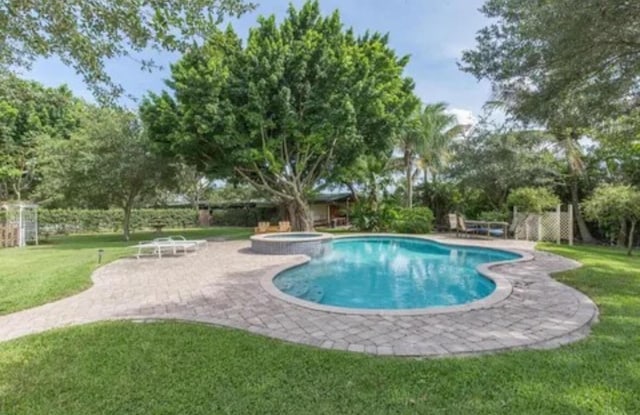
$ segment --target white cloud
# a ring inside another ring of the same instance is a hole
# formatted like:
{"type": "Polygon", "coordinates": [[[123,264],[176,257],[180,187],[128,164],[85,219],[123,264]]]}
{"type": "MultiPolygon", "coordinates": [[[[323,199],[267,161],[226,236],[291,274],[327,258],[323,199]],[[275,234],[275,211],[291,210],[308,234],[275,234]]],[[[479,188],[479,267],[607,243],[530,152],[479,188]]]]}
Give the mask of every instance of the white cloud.
{"type": "Polygon", "coordinates": [[[449,108],[445,111],[448,113],[456,116],[458,124],[463,125],[467,125],[472,126],[477,123],[477,119],[474,115],[472,111],[464,109],[458,108],[449,108]]]}

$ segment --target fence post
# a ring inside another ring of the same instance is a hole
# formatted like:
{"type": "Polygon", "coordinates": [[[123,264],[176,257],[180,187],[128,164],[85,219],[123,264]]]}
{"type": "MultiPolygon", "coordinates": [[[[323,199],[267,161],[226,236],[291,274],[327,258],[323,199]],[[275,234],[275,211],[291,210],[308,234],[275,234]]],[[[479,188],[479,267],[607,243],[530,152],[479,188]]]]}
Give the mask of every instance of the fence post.
{"type": "Polygon", "coordinates": [[[513,209],[513,213],[514,233],[514,240],[518,240],[518,232],[519,224],[517,221],[517,216],[518,210],[517,212],[517,208],[514,204],[513,209]]]}
{"type": "Polygon", "coordinates": [[[39,243],[39,239],[38,220],[38,209],[39,208],[35,207],[34,213],[34,217],[35,235],[35,245],[38,245],[39,243]]]}
{"type": "Polygon", "coordinates": [[[538,242],[542,240],[542,213],[537,215],[537,240],[538,242]]]}
{"type": "Polygon", "coordinates": [[[558,204],[556,208],[556,234],[557,244],[561,244],[561,204],[558,204]]]}
{"type": "Polygon", "coordinates": [[[19,214],[18,235],[18,246],[21,247],[26,245],[25,240],[24,242],[25,236],[23,230],[24,225],[23,220],[23,207],[21,204],[19,207],[19,214]]]}
{"type": "Polygon", "coordinates": [[[573,244],[573,206],[570,202],[570,204],[568,204],[568,219],[569,241],[569,245],[572,246],[573,244]]]}

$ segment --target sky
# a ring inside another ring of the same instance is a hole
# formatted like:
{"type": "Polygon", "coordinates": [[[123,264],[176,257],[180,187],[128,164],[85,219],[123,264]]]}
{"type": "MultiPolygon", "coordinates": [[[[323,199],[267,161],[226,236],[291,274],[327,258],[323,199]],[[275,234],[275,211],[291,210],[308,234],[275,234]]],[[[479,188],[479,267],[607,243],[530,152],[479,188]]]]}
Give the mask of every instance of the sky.
{"type": "MultiPolygon", "coordinates": [[[[479,82],[471,75],[459,70],[456,62],[460,59],[462,50],[474,48],[476,32],[488,23],[486,18],[478,11],[484,0],[320,0],[321,11],[327,14],[338,8],[344,24],[361,34],[368,30],[389,34],[391,47],[400,55],[410,55],[411,59],[406,69],[406,74],[414,79],[416,85],[415,92],[425,103],[444,102],[448,104],[451,112],[456,114],[461,122],[465,123],[482,112],[482,106],[490,97],[490,85],[486,82],[479,82]]],[[[151,73],[140,69],[139,64],[128,58],[118,59],[107,63],[107,69],[112,78],[122,85],[128,94],[138,99],[150,91],[158,92],[164,89],[164,79],[169,77],[169,64],[177,60],[180,55],[169,53],[151,53],[140,56],[152,59],[164,67],[151,73]]],[[[93,102],[93,98],[80,77],[58,60],[54,58],[36,61],[31,70],[21,74],[51,87],[66,84],[78,95],[93,102]]],[[[253,0],[259,3],[257,9],[229,22],[240,36],[245,37],[250,27],[255,26],[258,15],[274,15],[280,19],[285,15],[290,0],[253,0]]],[[[122,104],[136,108],[136,102],[124,97],[122,104]]],[[[292,0],[293,5],[300,6],[304,0],[292,0]]]]}

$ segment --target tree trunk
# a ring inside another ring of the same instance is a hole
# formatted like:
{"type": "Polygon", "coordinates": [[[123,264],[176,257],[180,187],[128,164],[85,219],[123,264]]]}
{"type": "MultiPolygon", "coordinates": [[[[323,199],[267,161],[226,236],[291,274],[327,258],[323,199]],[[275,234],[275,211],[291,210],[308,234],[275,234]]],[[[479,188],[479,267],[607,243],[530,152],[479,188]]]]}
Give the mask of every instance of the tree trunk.
{"type": "Polygon", "coordinates": [[[634,234],[636,223],[636,221],[631,221],[631,226],[629,231],[628,248],[627,255],[631,256],[632,254],[634,239],[634,234]]]}
{"type": "Polygon", "coordinates": [[[625,247],[626,246],[627,236],[627,222],[625,219],[621,219],[620,222],[620,226],[617,237],[617,246],[621,248],[625,247]]]}
{"type": "Polygon", "coordinates": [[[354,202],[358,202],[359,198],[354,186],[353,183],[347,183],[346,185],[348,188],[351,194],[351,196],[354,201],[354,202]]]}
{"type": "Polygon", "coordinates": [[[125,240],[125,241],[129,241],[130,237],[130,219],[131,215],[132,207],[129,203],[122,209],[124,210],[123,231],[123,236],[125,240]]]}
{"type": "Polygon", "coordinates": [[[407,196],[406,204],[408,208],[412,208],[413,192],[413,186],[412,167],[411,163],[409,163],[406,168],[405,175],[406,173],[406,193],[407,191],[406,198],[407,196]]]}
{"type": "Polygon", "coordinates": [[[576,176],[572,173],[570,186],[571,196],[571,202],[573,206],[573,209],[581,240],[583,242],[588,243],[592,243],[594,239],[589,230],[584,219],[579,205],[578,186],[578,181],[576,176]]]}
{"type": "Polygon", "coordinates": [[[312,213],[307,203],[301,200],[286,201],[287,210],[293,231],[314,231],[314,226],[312,213]]]}

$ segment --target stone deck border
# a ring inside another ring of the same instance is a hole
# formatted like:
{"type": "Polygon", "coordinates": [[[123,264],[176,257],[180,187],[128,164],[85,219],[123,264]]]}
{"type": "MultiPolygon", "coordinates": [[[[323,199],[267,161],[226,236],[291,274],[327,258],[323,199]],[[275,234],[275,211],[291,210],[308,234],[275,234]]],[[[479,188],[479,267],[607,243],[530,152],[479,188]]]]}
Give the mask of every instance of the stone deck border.
{"type": "Polygon", "coordinates": [[[0,342],[55,328],[107,320],[185,320],[235,328],[290,342],[323,348],[384,355],[430,357],[480,354],[520,348],[551,348],[584,338],[598,314],[596,305],[583,294],[552,279],[549,274],[577,267],[579,263],[549,253],[533,251],[533,244],[514,241],[459,240],[445,236],[434,238],[445,243],[511,249],[530,254],[531,260],[490,265],[486,271],[502,276],[512,287],[511,293],[503,300],[472,310],[416,315],[346,314],[315,310],[285,301],[266,292],[260,282],[261,278],[305,261],[307,257],[300,255],[261,255],[250,252],[250,241],[214,242],[196,254],[180,257],[119,260],[97,269],[92,276],[94,285],[82,293],[45,305],[0,317],[0,342]]]}

